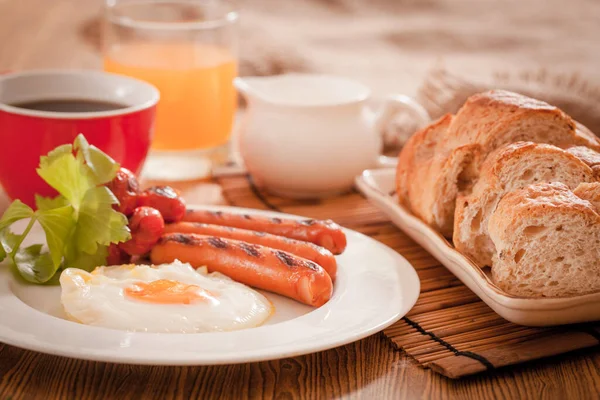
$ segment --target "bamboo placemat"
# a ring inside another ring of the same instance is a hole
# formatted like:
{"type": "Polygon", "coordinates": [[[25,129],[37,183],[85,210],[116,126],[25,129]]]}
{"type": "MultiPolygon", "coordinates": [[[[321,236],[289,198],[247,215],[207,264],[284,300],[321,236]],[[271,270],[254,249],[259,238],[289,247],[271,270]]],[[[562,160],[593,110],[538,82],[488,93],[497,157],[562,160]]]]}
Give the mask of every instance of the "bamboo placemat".
{"type": "Polygon", "coordinates": [[[247,176],[229,176],[217,178],[223,189],[224,196],[232,206],[274,210],[319,219],[331,219],[344,226],[370,236],[394,249],[404,256],[415,268],[421,281],[421,295],[414,308],[401,320],[382,332],[395,348],[403,350],[423,367],[431,369],[450,378],[456,378],[519,363],[590,347],[600,344],[600,322],[574,326],[554,328],[533,328],[516,325],[501,318],[436,260],[389,221],[385,215],[356,192],[320,201],[297,201],[271,196],[255,187],[247,176]]]}

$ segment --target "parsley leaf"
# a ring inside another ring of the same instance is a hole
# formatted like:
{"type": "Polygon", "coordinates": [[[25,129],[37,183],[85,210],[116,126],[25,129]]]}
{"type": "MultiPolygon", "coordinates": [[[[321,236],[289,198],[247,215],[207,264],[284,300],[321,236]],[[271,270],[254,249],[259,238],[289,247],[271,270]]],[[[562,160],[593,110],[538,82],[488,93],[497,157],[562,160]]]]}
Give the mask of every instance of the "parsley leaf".
{"type": "Polygon", "coordinates": [[[76,223],[74,216],[74,209],[69,205],[63,207],[45,210],[40,210],[36,211],[37,220],[42,227],[45,233],[48,247],[50,252],[52,261],[56,271],[60,265],[63,257],[64,249],[71,237],[72,231],[75,229],[76,223]]]}
{"type": "Polygon", "coordinates": [[[57,159],[64,155],[68,154],[72,154],[73,148],[72,144],[66,144],[57,147],[49,152],[46,156],[40,156],[40,167],[45,168],[57,159]]]}
{"type": "Polygon", "coordinates": [[[33,216],[34,212],[30,207],[23,203],[19,200],[14,200],[9,206],[0,219],[0,231],[1,231],[13,224],[13,223],[23,219],[30,218],[33,216]]]}
{"type": "Polygon", "coordinates": [[[4,230],[0,235],[0,261],[4,260],[6,256],[12,252],[12,250],[17,244],[19,240],[20,236],[9,231],[10,230],[4,230]]]}
{"type": "Polygon", "coordinates": [[[90,172],[83,162],[78,161],[71,153],[66,153],[58,156],[40,166],[37,170],[38,175],[52,187],[65,197],[77,212],[78,211],[86,192],[95,185],[90,172]]]}
{"type": "Polygon", "coordinates": [[[69,204],[68,200],[63,196],[59,195],[54,198],[50,198],[41,196],[36,194],[35,199],[36,206],[38,210],[47,210],[61,207],[65,206],[69,204]]]}
{"type": "Polygon", "coordinates": [[[42,253],[43,244],[34,244],[16,252],[12,260],[23,278],[32,283],[44,283],[53,277],[57,270],[54,266],[50,253],[42,253]]]}
{"type": "Polygon", "coordinates": [[[113,159],[93,145],[89,145],[87,141],[83,135],[78,135],[74,143],[74,148],[78,151],[77,155],[84,160],[86,165],[90,168],[94,176],[95,183],[98,185],[108,183],[116,176],[119,166],[113,159]]]}
{"type": "Polygon", "coordinates": [[[69,267],[81,268],[90,271],[94,268],[105,263],[109,244],[126,241],[131,237],[126,216],[114,210],[112,206],[117,203],[117,199],[107,187],[101,185],[111,181],[116,175],[119,166],[114,160],[97,148],[89,144],[83,135],[78,135],[73,144],[61,145],[40,158],[40,164],[37,170],[39,176],[60,194],[56,197],[48,198],[36,195],[35,199],[37,208],[35,212],[19,200],[15,200],[0,219],[0,262],[8,257],[24,279],[34,283],[56,283],[57,271],[69,267]],[[48,251],[43,251],[44,244],[35,244],[25,247],[21,246],[36,222],[40,224],[45,234],[48,251]],[[29,217],[29,223],[21,235],[11,233],[10,227],[13,223],[29,217]]]}
{"type": "Polygon", "coordinates": [[[30,207],[18,200],[14,200],[9,206],[0,220],[0,262],[4,260],[8,254],[12,253],[13,247],[18,246],[20,235],[16,235],[9,231],[9,226],[20,220],[33,217],[34,212],[30,207]]]}
{"type": "Polygon", "coordinates": [[[114,241],[122,242],[128,240],[131,236],[127,224],[128,220],[124,215],[114,210],[111,205],[117,203],[117,199],[107,187],[103,186],[99,186],[88,191],[85,196],[80,211],[76,235],[77,245],[79,249],[89,254],[95,254],[97,251],[97,244],[108,245],[114,241]]]}
{"type": "MultiPolygon", "coordinates": [[[[102,245],[98,245],[97,250],[95,254],[89,254],[85,252],[81,251],[75,252],[77,253],[71,252],[65,260],[64,268],[77,268],[85,270],[90,272],[97,266],[104,264],[108,255],[108,246],[102,245]]],[[[73,246],[70,250],[77,251],[73,246]]]]}

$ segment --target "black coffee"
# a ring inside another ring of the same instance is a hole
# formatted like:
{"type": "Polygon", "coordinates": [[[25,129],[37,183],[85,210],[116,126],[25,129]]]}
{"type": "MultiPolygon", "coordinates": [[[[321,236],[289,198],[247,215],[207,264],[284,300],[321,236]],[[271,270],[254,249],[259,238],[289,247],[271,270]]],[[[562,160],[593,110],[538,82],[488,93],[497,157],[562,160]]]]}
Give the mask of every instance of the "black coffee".
{"type": "Polygon", "coordinates": [[[58,112],[93,112],[112,111],[128,107],[129,106],[118,103],[102,101],[82,99],[51,99],[47,100],[31,101],[27,102],[12,104],[12,106],[20,108],[39,111],[58,112]]]}

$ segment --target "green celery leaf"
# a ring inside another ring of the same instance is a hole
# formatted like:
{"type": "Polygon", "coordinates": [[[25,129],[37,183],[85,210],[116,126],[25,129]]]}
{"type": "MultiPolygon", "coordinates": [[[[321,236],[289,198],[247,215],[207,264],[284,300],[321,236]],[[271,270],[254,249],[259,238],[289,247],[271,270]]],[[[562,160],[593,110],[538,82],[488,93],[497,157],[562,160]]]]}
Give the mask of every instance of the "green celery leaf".
{"type": "Polygon", "coordinates": [[[21,235],[17,235],[9,231],[10,225],[22,219],[31,218],[34,214],[33,210],[19,200],[15,200],[8,207],[0,219],[0,262],[4,260],[8,254],[12,253],[13,249],[14,248],[19,246],[21,241],[21,235]]]}
{"type": "Polygon", "coordinates": [[[14,263],[23,278],[28,281],[34,283],[44,283],[51,279],[55,274],[58,268],[54,266],[52,259],[49,253],[42,253],[42,244],[35,244],[23,249],[19,249],[15,254],[13,260],[14,263]]]}
{"type": "Polygon", "coordinates": [[[89,144],[84,136],[79,134],[72,145],[68,144],[60,146],[40,158],[40,163],[37,174],[60,194],[56,197],[48,198],[36,195],[36,212],[18,200],[11,204],[0,220],[0,261],[10,257],[14,268],[25,280],[35,283],[56,283],[58,278],[57,272],[60,268],[73,267],[80,268],[90,271],[97,266],[105,264],[108,253],[108,244],[126,241],[131,237],[126,216],[112,209],[112,205],[119,202],[109,189],[101,185],[110,181],[116,176],[119,166],[114,160],[97,148],[89,144]],[[36,221],[40,222],[45,234],[48,251],[43,251],[43,244],[35,244],[24,248],[20,246],[36,221]],[[18,220],[30,218],[29,224],[21,235],[14,234],[7,228],[18,220]]]}
{"type": "Polygon", "coordinates": [[[63,259],[66,244],[71,240],[72,233],[76,225],[76,221],[74,217],[74,209],[69,205],[63,207],[45,210],[40,210],[36,211],[37,219],[45,232],[47,244],[50,252],[51,258],[55,268],[59,267],[63,259]]]}
{"type": "Polygon", "coordinates": [[[80,250],[89,254],[96,254],[97,250],[97,244],[108,245],[112,243],[124,242],[131,238],[130,232],[127,226],[128,222],[126,216],[114,210],[111,205],[117,203],[117,199],[107,187],[103,186],[99,186],[89,190],[86,194],[79,213],[75,235],[76,245],[80,250]]]}
{"type": "Polygon", "coordinates": [[[94,180],[89,168],[75,158],[71,153],[66,153],[54,158],[52,161],[40,166],[37,170],[39,176],[55,189],[69,201],[75,210],[79,210],[84,197],[87,191],[91,188],[95,186],[94,180]]]}
{"type": "Polygon", "coordinates": [[[66,144],[59,146],[52,150],[45,156],[40,156],[40,167],[44,168],[52,163],[57,159],[61,157],[66,154],[72,154],[73,148],[71,144],[66,144]]]}
{"type": "Polygon", "coordinates": [[[19,200],[16,200],[11,203],[2,216],[0,220],[0,231],[5,229],[16,221],[32,217],[34,212],[30,207],[23,203],[19,200]]]}
{"type": "Polygon", "coordinates": [[[69,204],[68,200],[64,196],[60,195],[53,198],[45,197],[35,194],[35,202],[38,210],[48,210],[63,207],[69,204]]]}
{"type": "Polygon", "coordinates": [[[67,268],[77,268],[85,270],[91,272],[95,267],[99,266],[106,265],[106,261],[108,254],[108,246],[102,245],[98,245],[97,250],[95,254],[90,254],[83,252],[79,252],[72,254],[66,261],[64,267],[67,268]]]}
{"type": "Polygon", "coordinates": [[[6,229],[0,233],[0,262],[4,260],[8,254],[12,253],[14,247],[18,245],[21,236],[13,233],[6,229]]]}
{"type": "Polygon", "coordinates": [[[74,147],[77,151],[77,158],[83,157],[84,160],[87,166],[91,169],[96,185],[104,184],[111,181],[115,176],[120,167],[112,158],[93,145],[89,145],[83,134],[79,134],[75,140],[74,147]]]}

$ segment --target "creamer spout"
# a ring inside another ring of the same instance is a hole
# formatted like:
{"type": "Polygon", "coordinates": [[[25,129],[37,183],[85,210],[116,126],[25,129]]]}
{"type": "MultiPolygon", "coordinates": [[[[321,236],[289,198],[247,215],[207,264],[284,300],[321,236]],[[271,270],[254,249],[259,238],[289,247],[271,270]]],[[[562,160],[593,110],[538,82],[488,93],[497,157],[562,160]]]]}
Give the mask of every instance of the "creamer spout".
{"type": "Polygon", "coordinates": [[[261,87],[259,80],[264,79],[260,77],[236,77],[233,81],[234,87],[245,97],[247,101],[250,101],[257,98],[266,98],[265,94],[261,92],[260,85],[261,87]]]}

